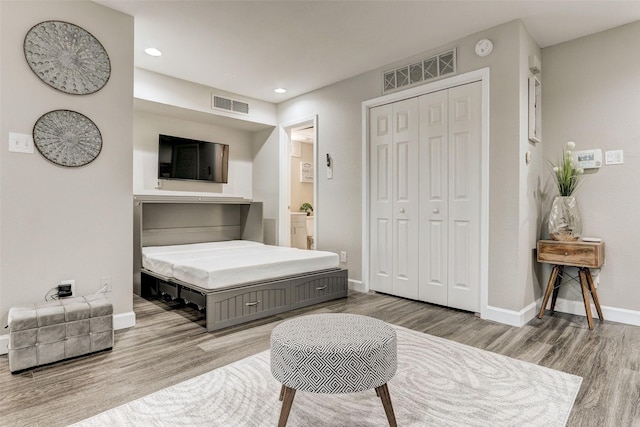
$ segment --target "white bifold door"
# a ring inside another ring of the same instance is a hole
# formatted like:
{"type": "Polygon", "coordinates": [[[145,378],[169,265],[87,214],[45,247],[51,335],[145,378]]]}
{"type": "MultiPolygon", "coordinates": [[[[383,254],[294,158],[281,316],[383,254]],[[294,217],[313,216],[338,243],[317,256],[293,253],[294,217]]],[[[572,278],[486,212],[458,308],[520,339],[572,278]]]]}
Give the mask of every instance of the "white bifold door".
{"type": "Polygon", "coordinates": [[[419,119],[419,103],[417,98],[410,99],[370,109],[370,126],[371,180],[370,184],[371,198],[371,260],[375,277],[375,290],[413,299],[418,299],[418,259],[416,255],[418,244],[418,222],[419,218],[418,179],[419,157],[418,153],[419,119]]]}
{"type": "Polygon", "coordinates": [[[470,311],[479,311],[480,303],[479,286],[480,278],[481,116],[481,82],[476,82],[370,109],[370,240],[371,290],[382,292],[470,311]]]}

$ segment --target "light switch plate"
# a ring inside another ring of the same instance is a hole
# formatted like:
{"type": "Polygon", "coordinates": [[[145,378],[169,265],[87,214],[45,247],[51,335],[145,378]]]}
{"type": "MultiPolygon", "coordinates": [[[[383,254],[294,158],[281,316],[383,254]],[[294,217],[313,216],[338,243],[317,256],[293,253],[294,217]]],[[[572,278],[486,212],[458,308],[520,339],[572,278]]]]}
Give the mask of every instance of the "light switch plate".
{"type": "Polygon", "coordinates": [[[34,154],[34,145],[32,135],[26,134],[17,133],[9,132],[9,152],[27,153],[34,154]]]}
{"type": "Polygon", "coordinates": [[[605,154],[605,165],[608,165],[623,164],[624,162],[623,150],[615,150],[611,151],[606,151],[605,154]]]}

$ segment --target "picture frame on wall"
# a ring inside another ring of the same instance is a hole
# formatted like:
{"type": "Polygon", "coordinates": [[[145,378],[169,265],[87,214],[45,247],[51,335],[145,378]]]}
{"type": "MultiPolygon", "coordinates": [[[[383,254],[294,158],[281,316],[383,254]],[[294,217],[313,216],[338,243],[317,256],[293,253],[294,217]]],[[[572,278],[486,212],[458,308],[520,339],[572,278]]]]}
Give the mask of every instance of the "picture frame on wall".
{"type": "Polygon", "coordinates": [[[305,183],[312,183],[313,181],[314,170],[313,163],[307,162],[301,162],[300,165],[300,182],[305,183]]]}
{"type": "Polygon", "coordinates": [[[528,78],[528,102],[529,100],[528,111],[529,118],[528,127],[528,139],[535,144],[541,142],[541,82],[535,75],[528,78]]]}

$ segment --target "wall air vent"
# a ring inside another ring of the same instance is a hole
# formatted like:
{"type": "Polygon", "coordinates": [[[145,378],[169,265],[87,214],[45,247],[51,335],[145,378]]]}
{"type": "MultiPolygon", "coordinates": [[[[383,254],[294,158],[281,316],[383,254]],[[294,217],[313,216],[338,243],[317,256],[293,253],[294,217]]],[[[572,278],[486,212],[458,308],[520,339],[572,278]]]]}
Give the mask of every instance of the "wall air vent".
{"type": "Polygon", "coordinates": [[[243,114],[249,114],[249,104],[244,102],[228,98],[222,97],[218,95],[212,94],[212,108],[217,109],[243,114]]]}
{"type": "Polygon", "coordinates": [[[399,89],[403,89],[432,81],[441,77],[456,74],[456,48],[454,48],[430,57],[417,61],[413,63],[401,66],[383,73],[383,93],[391,92],[399,89]]]}

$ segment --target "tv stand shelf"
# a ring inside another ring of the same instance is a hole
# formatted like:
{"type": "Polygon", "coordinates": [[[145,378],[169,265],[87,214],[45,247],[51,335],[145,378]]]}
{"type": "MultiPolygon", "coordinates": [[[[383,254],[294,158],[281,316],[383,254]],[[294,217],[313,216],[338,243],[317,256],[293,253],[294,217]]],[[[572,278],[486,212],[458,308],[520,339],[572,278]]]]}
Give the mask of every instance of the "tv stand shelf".
{"type": "Polygon", "coordinates": [[[208,203],[231,204],[251,204],[252,200],[241,197],[229,196],[217,196],[210,193],[201,193],[181,192],[176,191],[172,192],[154,192],[134,194],[133,198],[135,202],[154,203],[208,203]]]}

